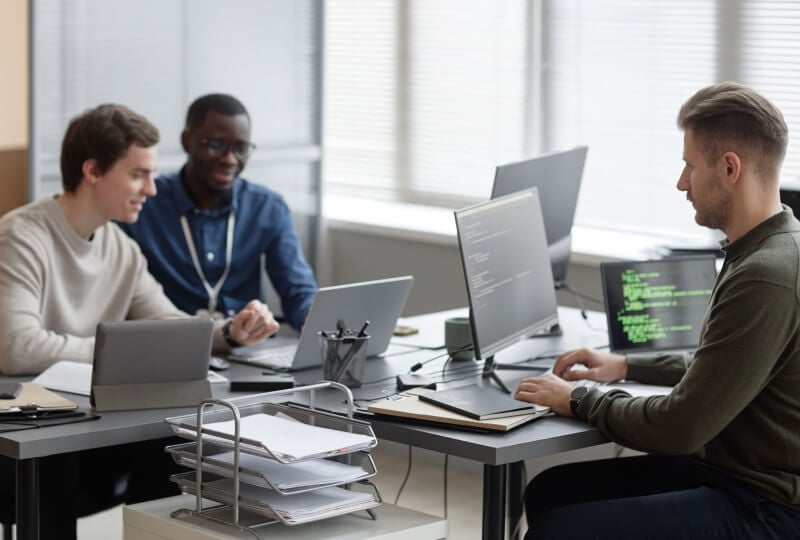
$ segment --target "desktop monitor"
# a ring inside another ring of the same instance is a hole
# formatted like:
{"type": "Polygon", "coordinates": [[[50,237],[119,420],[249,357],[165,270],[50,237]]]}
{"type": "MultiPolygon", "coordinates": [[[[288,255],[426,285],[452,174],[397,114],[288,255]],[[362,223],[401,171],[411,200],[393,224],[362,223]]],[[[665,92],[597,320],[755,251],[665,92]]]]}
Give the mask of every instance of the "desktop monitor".
{"type": "Polygon", "coordinates": [[[546,330],[558,324],[556,299],[538,191],[534,188],[455,211],[458,238],[469,302],[471,325],[475,358],[488,360],[498,351],[520,340],[546,330]]]}
{"type": "Polygon", "coordinates": [[[557,288],[565,282],[568,264],[571,251],[571,232],[588,146],[579,146],[570,150],[552,153],[523,161],[497,166],[491,199],[534,187],[538,188],[554,282],[557,288]]]}

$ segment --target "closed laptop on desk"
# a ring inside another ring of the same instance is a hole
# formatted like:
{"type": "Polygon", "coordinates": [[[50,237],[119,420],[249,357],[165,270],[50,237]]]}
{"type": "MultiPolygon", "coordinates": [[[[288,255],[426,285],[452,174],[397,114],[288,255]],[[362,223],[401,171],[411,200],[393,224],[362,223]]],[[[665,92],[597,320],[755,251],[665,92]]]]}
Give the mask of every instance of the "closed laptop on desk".
{"type": "Polygon", "coordinates": [[[196,405],[200,401],[211,396],[207,373],[213,333],[213,320],[201,318],[187,318],[182,319],[103,322],[97,326],[92,377],[92,405],[99,411],[171,407],[196,405]]]}
{"type": "Polygon", "coordinates": [[[685,256],[646,261],[625,261],[600,264],[608,327],[610,348],[613,352],[626,353],[647,352],[663,350],[693,351],[697,347],[702,323],[716,279],[715,257],[711,256],[685,256]]]}

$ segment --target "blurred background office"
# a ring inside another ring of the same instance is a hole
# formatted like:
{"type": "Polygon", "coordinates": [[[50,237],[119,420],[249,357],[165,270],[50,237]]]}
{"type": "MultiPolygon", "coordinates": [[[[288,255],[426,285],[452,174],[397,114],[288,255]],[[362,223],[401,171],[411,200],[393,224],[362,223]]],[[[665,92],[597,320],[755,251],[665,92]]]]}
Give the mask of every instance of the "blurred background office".
{"type": "MultiPolygon", "coordinates": [[[[466,305],[455,241],[452,210],[488,198],[496,165],[585,144],[590,147],[577,209],[574,248],[568,279],[572,287],[598,296],[597,262],[632,256],[660,243],[709,244],[714,234],[692,224],[691,208],[674,187],[681,165],[682,136],[675,126],[674,111],[695,89],[718,80],[735,79],[768,95],[785,113],[792,132],[800,125],[800,79],[794,77],[800,52],[800,4],[791,1],[659,0],[482,0],[478,1],[236,0],[224,3],[207,0],[7,0],[0,5],[3,128],[0,132],[0,212],[59,189],[57,159],[60,136],[70,116],[103,101],[120,101],[147,115],[161,128],[160,169],[178,168],[183,156],[178,140],[186,105],[199,94],[218,90],[238,96],[252,112],[255,150],[245,176],[283,192],[295,214],[307,254],[323,285],[411,273],[417,277],[406,314],[466,305]]],[[[784,169],[786,180],[800,175],[800,155],[793,137],[784,169]]],[[[575,300],[561,291],[558,301],[569,305],[575,300]]]]}

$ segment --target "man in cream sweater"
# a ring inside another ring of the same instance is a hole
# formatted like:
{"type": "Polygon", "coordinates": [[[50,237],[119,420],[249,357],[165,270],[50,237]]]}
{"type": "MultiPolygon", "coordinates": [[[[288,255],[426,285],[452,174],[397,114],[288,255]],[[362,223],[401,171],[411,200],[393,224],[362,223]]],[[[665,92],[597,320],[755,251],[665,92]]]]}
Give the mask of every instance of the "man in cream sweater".
{"type": "MultiPolygon", "coordinates": [[[[154,180],[159,132],[147,119],[120,105],[102,105],[73,120],[64,137],[61,160],[64,193],[55,198],[45,198],[12,211],[0,219],[0,371],[7,375],[36,374],[61,359],[91,362],[96,324],[101,321],[186,317],[164,294],[161,287],[147,271],[147,263],[136,243],[129,239],[111,220],[135,222],[148,197],[156,196],[154,180]]],[[[231,345],[254,343],[277,331],[278,326],[265,304],[254,300],[230,320],[217,322],[214,350],[222,353],[231,345]]]]}
{"type": "MultiPolygon", "coordinates": [[[[148,197],[156,195],[154,176],[159,136],[157,129],[144,117],[121,105],[105,104],[89,110],[71,120],[62,143],[61,166],[64,193],[20,207],[0,218],[0,371],[7,375],[36,374],[61,359],[91,362],[93,354],[95,328],[100,321],[187,317],[166,298],[160,285],[151,276],[139,247],[110,221],[134,222],[148,197]]],[[[47,518],[40,524],[41,537],[67,539],[76,537],[75,518],[116,504],[166,496],[175,492],[168,479],[170,463],[163,451],[164,442],[158,440],[46,458],[41,462],[41,515],[47,518]]],[[[220,353],[232,346],[256,343],[279,329],[267,306],[255,300],[230,319],[217,322],[213,348],[220,353]]],[[[0,461],[0,481],[6,498],[14,489],[14,461],[2,457],[0,461]]],[[[3,511],[13,512],[8,502],[3,511]]]]}

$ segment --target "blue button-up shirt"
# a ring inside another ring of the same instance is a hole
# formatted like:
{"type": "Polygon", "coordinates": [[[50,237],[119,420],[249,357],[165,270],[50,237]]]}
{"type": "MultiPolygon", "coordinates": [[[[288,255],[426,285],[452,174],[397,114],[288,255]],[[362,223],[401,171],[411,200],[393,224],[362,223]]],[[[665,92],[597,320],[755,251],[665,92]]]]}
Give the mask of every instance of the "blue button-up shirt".
{"type": "Polygon", "coordinates": [[[194,264],[181,226],[180,217],[186,215],[199,261],[208,283],[213,287],[222,275],[226,264],[226,239],[229,213],[233,211],[235,215],[231,268],[218,297],[217,310],[228,316],[234,315],[253,299],[263,299],[260,258],[264,255],[267,274],[280,299],[283,314],[292,327],[300,330],[316,292],[316,284],[310,267],[304,257],[288,206],[280,195],[266,187],[238,178],[234,181],[231,204],[211,211],[198,209],[188,195],[181,180],[183,171],[156,178],[158,194],[147,201],[135,224],[119,223],[120,227],[139,244],[148,262],[150,272],[162,285],[167,295],[177,307],[189,313],[208,308],[208,294],[194,264]]]}

